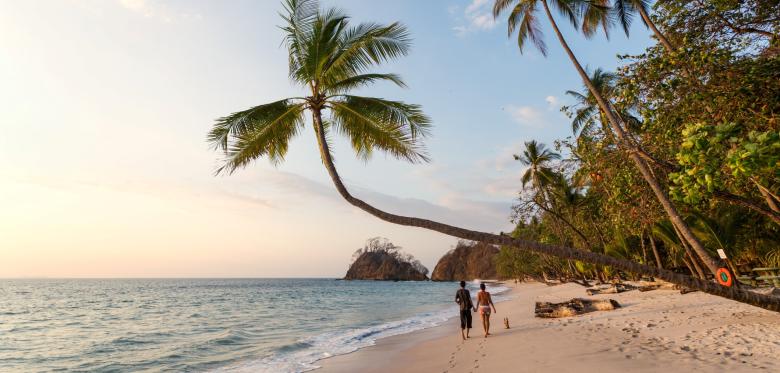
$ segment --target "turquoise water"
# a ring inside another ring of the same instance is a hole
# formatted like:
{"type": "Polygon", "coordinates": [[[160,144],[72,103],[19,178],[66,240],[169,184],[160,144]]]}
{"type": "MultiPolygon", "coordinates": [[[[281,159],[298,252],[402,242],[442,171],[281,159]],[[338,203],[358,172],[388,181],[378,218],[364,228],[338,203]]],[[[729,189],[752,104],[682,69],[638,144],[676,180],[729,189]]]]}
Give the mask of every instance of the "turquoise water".
{"type": "Polygon", "coordinates": [[[453,283],[414,282],[339,281],[331,279],[98,279],[92,280],[0,280],[0,372],[60,371],[151,371],[301,372],[316,368],[316,361],[329,356],[347,353],[374,343],[377,339],[437,325],[458,314],[453,299],[457,285],[453,283]]]}

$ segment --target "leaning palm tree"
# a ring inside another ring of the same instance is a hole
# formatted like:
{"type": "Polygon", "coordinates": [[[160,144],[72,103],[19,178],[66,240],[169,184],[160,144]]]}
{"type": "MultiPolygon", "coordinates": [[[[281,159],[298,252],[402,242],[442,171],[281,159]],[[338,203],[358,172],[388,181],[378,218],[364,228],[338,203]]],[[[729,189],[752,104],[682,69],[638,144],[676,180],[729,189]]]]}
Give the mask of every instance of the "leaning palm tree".
{"type": "MultiPolygon", "coordinates": [[[[713,275],[718,268],[715,262],[698,239],[687,225],[646,162],[639,153],[641,149],[633,143],[626,132],[627,124],[614,111],[612,106],[592,82],[565,40],[552,14],[547,0],[495,0],[493,14],[495,18],[512,6],[508,20],[508,35],[512,35],[517,31],[517,44],[522,53],[528,39],[534,43],[541,53],[546,56],[547,49],[540,30],[536,11],[541,6],[560,43],[591,94],[605,115],[608,123],[615,135],[619,145],[623,147],[651,188],[672,222],[681,232],[713,275]]],[[[580,18],[584,15],[591,14],[585,18],[585,22],[602,22],[602,18],[591,15],[599,11],[608,12],[608,2],[601,0],[549,0],[549,1],[575,28],[579,28],[580,18]]],[[[596,27],[592,25],[586,28],[591,30],[596,27]]],[[[586,32],[586,37],[593,34],[586,32]]]]}
{"type": "Polygon", "coordinates": [[[508,235],[474,231],[426,219],[397,215],[383,211],[352,195],[343,183],[334,165],[328,140],[333,131],[347,136],[358,156],[367,157],[375,150],[383,151],[402,159],[415,162],[428,160],[421,143],[431,123],[418,106],[375,98],[349,95],[351,89],[382,80],[404,85],[396,75],[369,73],[370,69],[376,65],[406,54],[409,49],[409,35],[404,27],[396,23],[385,26],[374,24],[351,25],[348,17],[334,10],[321,11],[316,0],[286,0],[285,23],[286,43],[290,53],[289,65],[291,79],[308,90],[307,96],[294,97],[255,107],[218,119],[208,136],[209,142],[225,154],[224,164],[217,172],[231,173],[264,156],[274,162],[283,161],[288,149],[289,140],[304,129],[306,113],[310,114],[322,161],[340,195],[349,203],[385,221],[396,224],[424,228],[463,239],[521,248],[565,259],[579,260],[605,266],[611,266],[625,271],[653,276],[687,287],[772,310],[780,311],[780,300],[691,278],[680,274],[586,251],[515,238],[508,235]]]}

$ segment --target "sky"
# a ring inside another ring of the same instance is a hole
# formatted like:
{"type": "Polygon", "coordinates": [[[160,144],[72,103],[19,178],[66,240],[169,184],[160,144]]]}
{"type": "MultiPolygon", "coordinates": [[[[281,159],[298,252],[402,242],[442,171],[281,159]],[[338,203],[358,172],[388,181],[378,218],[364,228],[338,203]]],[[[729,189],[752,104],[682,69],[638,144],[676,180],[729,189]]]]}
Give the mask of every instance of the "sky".
{"type": "MultiPolygon", "coordinates": [[[[340,277],[345,273],[352,253],[370,237],[384,236],[433,269],[437,260],[457,243],[456,239],[438,233],[386,223],[346,203],[337,194],[321,164],[310,125],[292,143],[286,161],[276,167],[263,159],[229,176],[213,176],[221,156],[206,144],[206,134],[216,118],[257,105],[305,93],[288,81],[278,1],[124,0],[0,1],[0,277],[340,277]]],[[[356,159],[347,143],[338,138],[334,145],[335,162],[348,187],[359,197],[390,212],[412,215],[488,232],[511,231],[510,210],[519,190],[523,166],[512,158],[532,138],[548,144],[570,135],[570,122],[559,109],[568,102],[565,90],[581,90],[581,81],[546,23],[542,23],[549,51],[547,59],[530,47],[520,54],[515,39],[507,38],[505,19],[492,20],[489,0],[400,0],[392,1],[328,0],[322,6],[336,6],[348,12],[355,22],[403,22],[414,38],[411,55],[380,67],[378,71],[399,73],[410,87],[404,89],[385,84],[363,89],[358,93],[420,104],[433,121],[432,136],[425,141],[432,162],[414,166],[378,153],[368,161],[356,159]]],[[[608,40],[602,35],[586,41],[570,25],[561,23],[562,30],[583,65],[613,69],[619,64],[616,54],[638,54],[652,43],[647,30],[636,21],[629,39],[615,29],[608,40]]]]}

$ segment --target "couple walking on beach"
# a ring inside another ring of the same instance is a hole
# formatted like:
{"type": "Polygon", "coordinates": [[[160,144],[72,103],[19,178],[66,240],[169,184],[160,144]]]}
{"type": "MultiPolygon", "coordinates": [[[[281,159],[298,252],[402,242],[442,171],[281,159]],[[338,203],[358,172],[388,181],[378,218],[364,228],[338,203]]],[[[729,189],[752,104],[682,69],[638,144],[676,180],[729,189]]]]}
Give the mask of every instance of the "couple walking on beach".
{"type": "Polygon", "coordinates": [[[486,291],[486,287],[484,283],[480,284],[480,290],[477,294],[477,306],[473,304],[470,293],[466,288],[466,282],[461,280],[460,287],[456,292],[455,301],[460,307],[460,315],[461,333],[463,340],[469,338],[469,332],[472,327],[472,317],[471,312],[475,312],[479,310],[486,339],[489,334],[491,306],[494,314],[497,312],[492,300],[490,293],[486,291]]]}

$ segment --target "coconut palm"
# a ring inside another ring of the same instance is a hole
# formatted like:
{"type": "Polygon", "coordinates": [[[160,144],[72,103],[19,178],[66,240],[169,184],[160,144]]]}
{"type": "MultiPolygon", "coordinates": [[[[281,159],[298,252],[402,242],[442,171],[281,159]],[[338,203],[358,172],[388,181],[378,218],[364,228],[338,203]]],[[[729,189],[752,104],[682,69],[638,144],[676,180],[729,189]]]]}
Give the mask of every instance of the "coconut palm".
{"type": "MultiPolygon", "coordinates": [[[[547,51],[536,13],[540,5],[558,39],[584,83],[603,112],[620,145],[628,151],[628,155],[651,188],[672,222],[681,232],[713,275],[718,268],[715,262],[687,225],[646,162],[640,155],[641,150],[632,141],[626,133],[626,123],[614,111],[611,105],[592,82],[565,40],[552,14],[547,0],[495,0],[493,12],[495,18],[512,6],[508,20],[508,33],[512,36],[516,30],[518,35],[517,43],[521,53],[527,41],[531,40],[544,56],[547,51]]],[[[608,9],[606,1],[566,0],[548,0],[576,29],[583,15],[601,11],[606,13],[608,9]]],[[[586,23],[602,22],[603,18],[591,15],[585,18],[586,23]]],[[[587,29],[596,29],[592,23],[587,29]]],[[[593,34],[586,32],[586,37],[593,34]]]]}
{"type": "Polygon", "coordinates": [[[649,16],[648,10],[650,6],[650,1],[646,0],[614,0],[611,10],[615,13],[615,17],[622,27],[626,35],[628,35],[631,22],[635,13],[639,14],[645,26],[651,29],[656,37],[668,52],[676,50],[665,36],[656,26],[649,16]]]}
{"type": "Polygon", "coordinates": [[[538,143],[536,140],[525,142],[525,149],[521,155],[513,155],[514,159],[520,161],[523,165],[528,166],[521,179],[522,185],[525,187],[530,181],[537,190],[543,190],[555,180],[556,176],[555,172],[548,164],[553,161],[561,159],[559,154],[546,148],[545,144],[538,143]]]}
{"type": "MultiPolygon", "coordinates": [[[[352,27],[347,16],[336,10],[320,11],[316,1],[290,0],[287,4],[286,44],[290,52],[290,80],[309,90],[309,96],[288,98],[244,110],[219,119],[209,134],[209,141],[224,152],[227,158],[218,171],[230,173],[256,159],[265,156],[275,163],[282,161],[287,153],[289,141],[303,129],[307,110],[312,115],[314,130],[324,139],[332,132],[347,136],[358,157],[367,158],[377,149],[410,162],[428,161],[419,139],[427,134],[430,122],[419,106],[380,98],[349,95],[351,90],[376,82],[385,81],[404,87],[403,79],[394,74],[373,73],[366,71],[375,65],[408,53],[410,45],[409,35],[405,27],[397,23],[385,26],[374,24],[360,24],[352,27]],[[330,116],[323,118],[326,111],[330,116]]],[[[323,151],[329,151],[323,142],[323,151]]]]}
{"type": "Polygon", "coordinates": [[[565,224],[579,236],[585,246],[590,247],[590,243],[584,234],[565,217],[559,206],[558,199],[564,203],[568,201],[564,198],[573,198],[567,180],[549,166],[550,162],[560,159],[560,154],[548,149],[545,144],[532,140],[525,143],[525,149],[521,155],[513,155],[514,159],[519,161],[527,167],[521,178],[523,187],[530,183],[538,196],[542,198],[537,204],[540,208],[565,224]]]}
{"type": "MultiPolygon", "coordinates": [[[[577,91],[567,90],[566,94],[572,97],[576,101],[574,115],[572,122],[572,131],[575,136],[579,133],[589,133],[597,123],[601,125],[602,132],[611,138],[611,134],[607,122],[604,111],[600,108],[594,96],[586,88],[582,93],[577,91]]],[[[598,68],[590,75],[590,80],[599,92],[605,97],[609,99],[615,94],[615,85],[617,77],[614,73],[598,68]]],[[[640,120],[626,111],[622,111],[620,115],[625,121],[629,128],[633,130],[639,129],[641,125],[640,120]]]]}
{"type": "Polygon", "coordinates": [[[290,53],[289,66],[291,79],[309,91],[306,96],[289,98],[258,106],[218,119],[208,136],[209,142],[225,154],[224,164],[217,172],[231,173],[264,156],[274,162],[283,161],[288,149],[289,140],[304,130],[305,113],[310,114],[322,161],[340,195],[349,203],[385,221],[396,224],[424,228],[463,239],[526,249],[560,258],[578,260],[657,277],[684,286],[780,312],[780,300],[718,285],[668,271],[587,251],[515,238],[508,235],[474,231],[426,219],[397,215],[383,211],[352,195],[343,183],[333,162],[329,137],[334,132],[347,136],[358,156],[368,157],[377,149],[404,160],[415,162],[428,160],[421,142],[431,124],[419,106],[375,98],[349,95],[349,90],[382,80],[404,85],[397,75],[370,73],[370,69],[379,64],[406,54],[409,49],[409,34],[402,25],[395,23],[386,26],[375,24],[351,25],[348,17],[334,10],[320,10],[316,0],[287,0],[284,27],[286,44],[290,53]]]}

